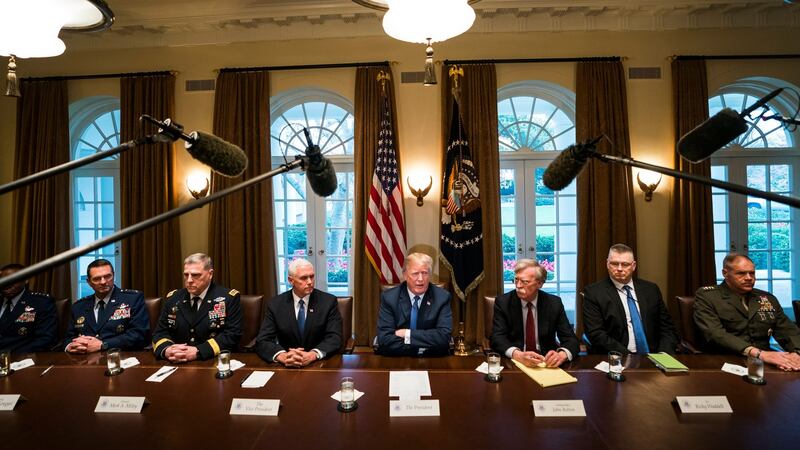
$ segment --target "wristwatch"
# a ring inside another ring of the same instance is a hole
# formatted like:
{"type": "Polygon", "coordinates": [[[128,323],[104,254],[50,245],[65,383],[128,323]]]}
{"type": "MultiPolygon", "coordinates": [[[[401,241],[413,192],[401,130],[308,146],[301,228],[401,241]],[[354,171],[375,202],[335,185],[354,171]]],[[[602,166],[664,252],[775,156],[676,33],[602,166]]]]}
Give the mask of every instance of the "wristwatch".
{"type": "Polygon", "coordinates": [[[106,342],[102,342],[101,345],[100,350],[102,351],[106,351],[108,348],[108,344],[106,342]]]}

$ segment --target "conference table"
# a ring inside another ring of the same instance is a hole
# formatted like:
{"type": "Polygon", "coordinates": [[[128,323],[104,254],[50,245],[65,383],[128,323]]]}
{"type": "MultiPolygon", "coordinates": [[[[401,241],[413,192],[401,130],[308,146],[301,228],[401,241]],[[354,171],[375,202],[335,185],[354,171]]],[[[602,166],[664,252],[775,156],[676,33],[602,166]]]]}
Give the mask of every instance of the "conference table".
{"type": "Polygon", "coordinates": [[[265,362],[252,353],[235,353],[232,358],[246,364],[227,379],[216,379],[215,360],[185,364],[158,384],[144,380],[166,363],[145,352],[127,352],[122,358],[135,356],[141,363],[114,377],[105,376],[105,356],[44,353],[11,356],[14,362],[30,356],[36,364],[0,379],[0,394],[21,394],[24,398],[13,411],[0,412],[0,441],[3,449],[87,448],[129,449],[251,449],[274,448],[326,449],[421,448],[454,449],[684,449],[798,448],[800,428],[794,415],[800,413],[800,375],[766,367],[766,386],[746,384],[740,377],[720,371],[724,362],[743,365],[743,358],[733,355],[676,355],[690,369],[687,373],[667,374],[657,369],[646,357],[627,356],[624,382],[613,382],[594,367],[605,358],[592,355],[579,357],[563,367],[579,381],[544,389],[504,358],[501,383],[489,383],[474,369],[484,361],[483,356],[424,358],[393,358],[364,353],[334,356],[301,369],[288,369],[265,362]],[[439,417],[389,417],[389,371],[421,370],[429,373],[432,396],[423,398],[439,399],[439,417]],[[678,396],[715,396],[726,395],[733,413],[682,414],[673,400],[678,396]],[[586,417],[535,417],[531,400],[583,400],[586,417]],[[145,396],[148,402],[139,414],[94,413],[100,396],[145,396]],[[273,417],[229,415],[233,398],[280,400],[279,414],[273,417]],[[365,393],[354,412],[338,412],[336,401],[331,398],[344,376],[353,377],[356,389],[365,393]],[[245,389],[240,383],[256,369],[276,372],[263,388],[245,389]],[[44,375],[40,375],[50,364],[55,366],[44,375]]]}

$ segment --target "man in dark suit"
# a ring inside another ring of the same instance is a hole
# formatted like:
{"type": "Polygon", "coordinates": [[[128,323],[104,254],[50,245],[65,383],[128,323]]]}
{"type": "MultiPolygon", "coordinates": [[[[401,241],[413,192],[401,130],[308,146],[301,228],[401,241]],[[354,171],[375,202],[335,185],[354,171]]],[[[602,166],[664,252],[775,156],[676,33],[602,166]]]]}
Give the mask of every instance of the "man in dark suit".
{"type": "Polygon", "coordinates": [[[149,327],[149,319],[145,309],[143,292],[119,289],[114,283],[114,268],[107,259],[98,259],[89,264],[87,270],[87,284],[94,290],[94,294],[82,298],[72,305],[70,323],[64,338],[65,351],[72,353],[89,353],[106,350],[110,348],[119,348],[123,350],[141,350],[145,345],[146,333],[149,327]]]}
{"type": "Polygon", "coordinates": [[[213,264],[211,258],[200,252],[187,257],[184,261],[183,275],[185,288],[171,291],[167,295],[157,328],[153,337],[153,351],[156,356],[177,363],[209,359],[219,354],[223,350],[232,351],[236,349],[242,334],[242,318],[239,291],[213,284],[213,264]]]}
{"type": "Polygon", "coordinates": [[[338,301],[336,297],[328,293],[315,289],[315,276],[313,264],[304,259],[295,259],[288,265],[288,280],[293,288],[271,299],[256,341],[256,351],[261,358],[267,361],[278,362],[288,367],[304,367],[312,362],[334,354],[340,350],[342,341],[342,319],[338,309],[338,301]]]}
{"type": "Polygon", "coordinates": [[[541,290],[547,275],[547,271],[534,260],[522,259],[516,262],[514,282],[516,289],[499,297],[495,300],[491,341],[492,350],[529,366],[538,366],[557,367],[576,356],[579,351],[579,343],[572,326],[568,321],[561,299],[541,290]]]}
{"type": "Polygon", "coordinates": [[[658,286],[653,283],[633,277],[636,266],[632,249],[624,244],[616,244],[610,248],[607,261],[608,278],[588,286],[584,290],[584,301],[583,310],[585,331],[590,342],[590,352],[595,353],[606,353],[610,351],[617,351],[623,353],[652,353],[659,352],[674,353],[678,343],[678,339],[673,322],[665,306],[658,286]]]}
{"type": "MultiPolygon", "coordinates": [[[[13,353],[48,351],[57,343],[57,315],[54,300],[46,294],[31,292],[23,281],[2,287],[2,303],[0,303],[0,349],[9,350],[13,353]]],[[[26,267],[20,264],[13,263],[0,268],[0,278],[4,278],[26,267]]]]}
{"type": "Polygon", "coordinates": [[[382,293],[380,303],[377,331],[377,354],[392,356],[427,356],[448,354],[452,330],[452,316],[450,304],[451,296],[449,292],[430,283],[432,260],[430,256],[420,253],[411,253],[406,257],[403,269],[403,273],[406,281],[382,293]]]}

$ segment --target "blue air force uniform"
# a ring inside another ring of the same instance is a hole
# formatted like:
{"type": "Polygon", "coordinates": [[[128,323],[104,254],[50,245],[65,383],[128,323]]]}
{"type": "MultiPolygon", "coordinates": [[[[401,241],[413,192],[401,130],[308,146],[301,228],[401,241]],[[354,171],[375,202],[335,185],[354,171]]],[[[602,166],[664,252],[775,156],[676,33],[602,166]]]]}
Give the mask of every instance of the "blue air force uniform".
{"type": "Polygon", "coordinates": [[[198,359],[205,360],[217,355],[223,350],[234,351],[237,347],[242,334],[242,315],[240,307],[240,296],[238,291],[217,285],[211,282],[197,312],[191,308],[191,295],[185,288],[168,293],[153,339],[153,352],[159,358],[163,358],[166,348],[174,344],[187,344],[198,348],[198,359]]]}
{"type": "Polygon", "coordinates": [[[10,311],[4,310],[0,322],[0,349],[6,349],[16,353],[48,351],[57,343],[57,315],[54,300],[49,295],[29,291],[26,287],[22,292],[10,311]]]}
{"type": "Polygon", "coordinates": [[[74,338],[81,335],[92,336],[102,341],[102,351],[111,348],[119,348],[123,350],[142,350],[146,344],[146,334],[149,328],[149,319],[145,308],[143,292],[134,290],[120,289],[115,285],[112,290],[107,303],[103,311],[99,313],[95,321],[95,295],[93,294],[82,298],[72,305],[70,323],[62,344],[65,348],[74,338]]]}

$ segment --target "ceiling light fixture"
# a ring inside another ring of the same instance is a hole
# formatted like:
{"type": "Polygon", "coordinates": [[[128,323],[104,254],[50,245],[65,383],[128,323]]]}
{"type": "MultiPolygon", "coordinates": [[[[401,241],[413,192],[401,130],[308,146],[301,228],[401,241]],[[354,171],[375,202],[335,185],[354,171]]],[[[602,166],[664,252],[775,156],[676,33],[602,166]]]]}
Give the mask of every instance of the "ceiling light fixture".
{"type": "Polygon", "coordinates": [[[425,77],[424,85],[429,86],[437,83],[433,66],[433,43],[443,41],[459,35],[467,31],[473,25],[475,18],[475,12],[470,5],[480,0],[352,0],[356,3],[375,9],[387,11],[383,18],[383,27],[386,34],[401,41],[426,44],[426,54],[425,77]]]}
{"type": "Polygon", "coordinates": [[[57,56],[65,52],[65,43],[58,37],[61,30],[69,31],[88,32],[108,29],[113,23],[114,17],[113,13],[104,0],[15,0],[3,5],[4,18],[3,25],[0,29],[0,56],[9,56],[6,96],[20,96],[16,74],[16,58],[32,58],[57,56]]]}

